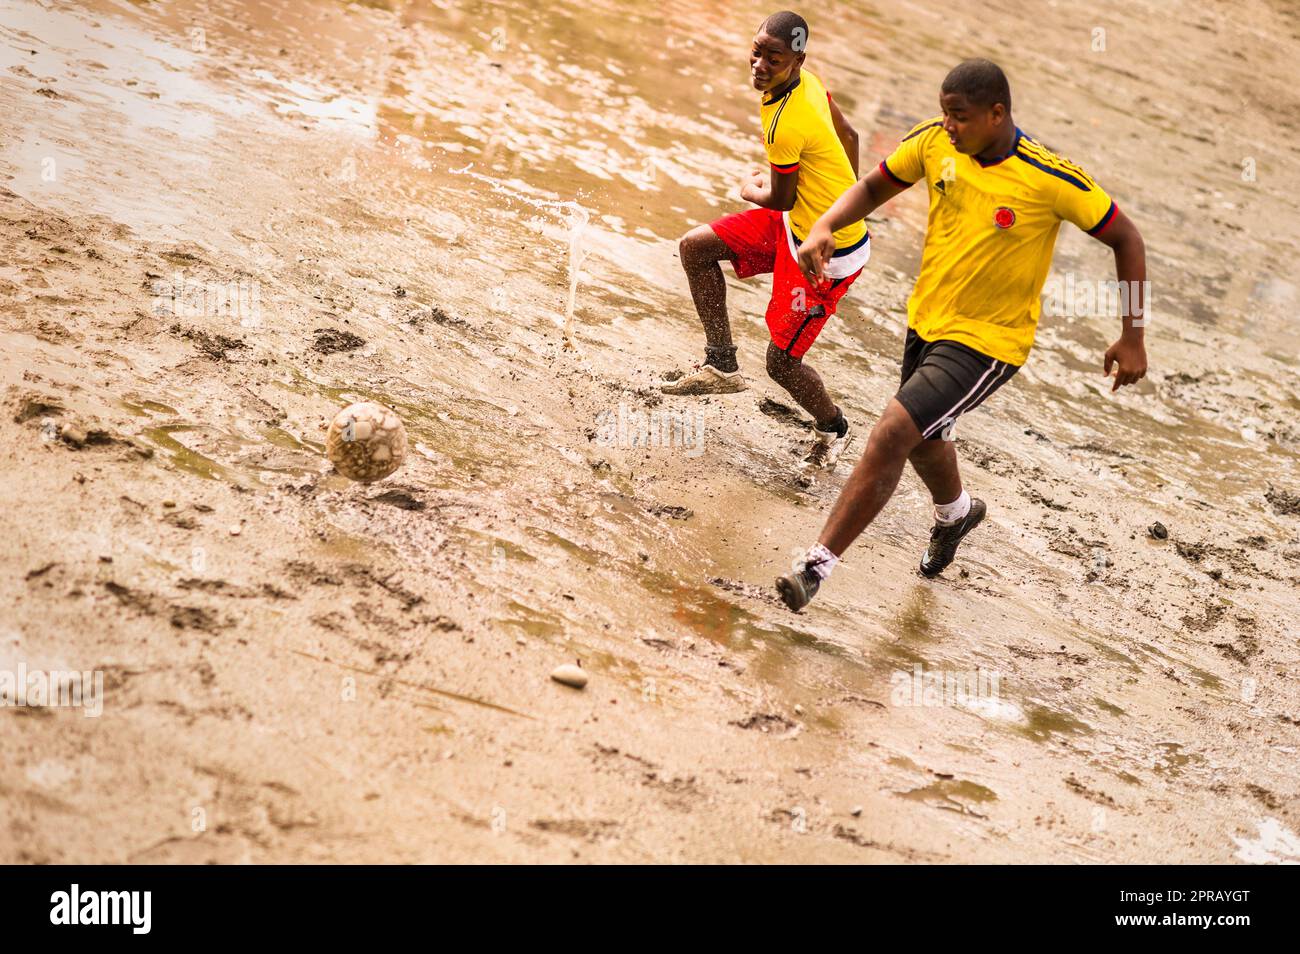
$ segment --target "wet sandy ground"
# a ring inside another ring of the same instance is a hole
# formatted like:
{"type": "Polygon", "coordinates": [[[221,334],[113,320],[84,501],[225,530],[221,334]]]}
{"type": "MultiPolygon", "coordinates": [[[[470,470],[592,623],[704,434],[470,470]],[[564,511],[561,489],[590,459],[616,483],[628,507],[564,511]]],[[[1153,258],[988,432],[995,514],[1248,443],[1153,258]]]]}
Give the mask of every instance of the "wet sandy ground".
{"type": "MultiPolygon", "coordinates": [[[[990,504],[990,519],[938,582],[914,573],[929,524],[927,496],[913,475],[806,614],[775,605],[769,583],[816,534],[839,481],[802,492],[790,480],[807,429],[773,385],[696,404],[656,397],[650,386],[664,370],[696,360],[700,336],[675,256],[677,235],[735,207],[736,180],[761,160],[743,56],[765,9],[751,4],[484,4],[177,2],[0,3],[0,332],[3,350],[0,668],[102,670],[103,716],[51,708],[0,709],[0,862],[627,861],[1267,862],[1299,860],[1300,435],[1295,312],[1297,96],[1286,76],[1300,46],[1300,20],[1286,3],[1101,3],[1091,12],[1053,3],[810,5],[811,58],[877,158],[933,108],[938,81],[961,56],[989,52],[1009,67],[1019,125],[1092,171],[1144,230],[1155,292],[1148,381],[1112,396],[1099,370],[1114,319],[1046,317],[1030,365],[957,433],[968,486],[990,504]],[[330,474],[320,452],[328,418],[359,397],[400,409],[415,451],[393,479],[364,487],[330,474]],[[993,674],[999,692],[951,704],[896,689],[914,667],[937,675],[993,674]],[[631,447],[616,424],[686,411],[690,440],[631,447]],[[571,241],[585,214],[573,339],[563,347],[571,241]],[[548,681],[553,666],[580,659],[592,679],[581,693],[548,681]]],[[[812,357],[862,435],[893,390],[925,208],[910,193],[873,218],[874,260],[812,357]]],[[[766,284],[730,283],[743,366],[760,374],[766,284]]],[[[1054,277],[1112,278],[1107,249],[1063,231],[1054,277]]]]}

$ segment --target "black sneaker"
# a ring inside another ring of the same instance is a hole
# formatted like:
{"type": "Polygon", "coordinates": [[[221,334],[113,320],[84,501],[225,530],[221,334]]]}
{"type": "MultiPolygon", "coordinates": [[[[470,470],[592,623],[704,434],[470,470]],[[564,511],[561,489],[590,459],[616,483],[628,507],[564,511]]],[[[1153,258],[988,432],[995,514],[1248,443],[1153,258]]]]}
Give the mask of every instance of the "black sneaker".
{"type": "Polygon", "coordinates": [[[781,598],[785,605],[794,612],[798,612],[809,603],[818,590],[822,579],[806,567],[798,571],[776,579],[776,587],[781,598]]]}
{"type": "Polygon", "coordinates": [[[820,587],[822,579],[812,568],[818,564],[805,564],[803,568],[776,579],[776,587],[782,600],[789,609],[797,613],[809,603],[820,587]]]}
{"type": "Polygon", "coordinates": [[[927,577],[937,576],[953,562],[958,545],[964,536],[980,524],[986,514],[986,506],[982,500],[973,497],[969,513],[960,521],[952,525],[936,524],[932,529],[929,545],[922,559],[919,567],[921,574],[927,577]]]}

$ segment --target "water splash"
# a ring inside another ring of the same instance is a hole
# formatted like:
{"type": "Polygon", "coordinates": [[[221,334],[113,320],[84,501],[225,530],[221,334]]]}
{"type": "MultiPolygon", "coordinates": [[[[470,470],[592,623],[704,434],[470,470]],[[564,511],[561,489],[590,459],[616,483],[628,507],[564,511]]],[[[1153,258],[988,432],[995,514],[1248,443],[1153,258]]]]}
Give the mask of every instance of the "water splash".
{"type": "Polygon", "coordinates": [[[582,248],[582,236],[589,222],[589,213],[574,202],[570,217],[569,270],[570,284],[563,333],[566,348],[578,349],[572,335],[572,328],[580,270],[590,250],[582,248]]]}
{"type": "Polygon", "coordinates": [[[582,246],[583,234],[590,222],[590,212],[573,199],[565,201],[541,199],[526,195],[508,186],[500,179],[472,171],[473,162],[460,169],[448,170],[453,174],[466,175],[489,185],[494,192],[500,193],[538,208],[557,210],[567,212],[569,217],[569,258],[568,263],[569,291],[563,325],[564,348],[579,350],[572,333],[580,271],[590,251],[582,246]]]}

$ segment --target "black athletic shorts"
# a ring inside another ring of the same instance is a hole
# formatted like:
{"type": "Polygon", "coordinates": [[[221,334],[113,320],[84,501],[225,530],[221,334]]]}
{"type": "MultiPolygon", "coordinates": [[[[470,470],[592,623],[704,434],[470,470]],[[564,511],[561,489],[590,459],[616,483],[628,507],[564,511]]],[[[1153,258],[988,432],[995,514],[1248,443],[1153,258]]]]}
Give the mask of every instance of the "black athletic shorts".
{"type": "Polygon", "coordinates": [[[958,416],[975,408],[1019,370],[1019,366],[998,361],[965,345],[950,340],[926,341],[909,328],[906,335],[900,388],[894,397],[906,409],[925,439],[951,439],[952,426],[958,416]]]}

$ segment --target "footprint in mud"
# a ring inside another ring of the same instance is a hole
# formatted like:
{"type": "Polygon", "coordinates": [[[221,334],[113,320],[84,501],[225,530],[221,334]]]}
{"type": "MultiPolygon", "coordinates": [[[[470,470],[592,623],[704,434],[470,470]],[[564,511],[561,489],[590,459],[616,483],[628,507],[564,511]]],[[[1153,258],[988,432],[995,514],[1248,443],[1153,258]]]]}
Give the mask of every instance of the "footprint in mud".
{"type": "Polygon", "coordinates": [[[8,403],[14,410],[13,422],[21,424],[33,419],[57,416],[64,413],[64,409],[54,398],[32,393],[13,396],[8,403]]]}
{"type": "MultiPolygon", "coordinates": [[[[23,329],[38,339],[53,344],[61,344],[71,342],[78,342],[84,339],[80,336],[70,331],[63,324],[45,319],[41,319],[33,324],[29,324],[23,329]]],[[[45,304],[73,304],[73,301],[63,299],[57,296],[38,296],[38,300],[45,304]]]]}
{"type": "Polygon", "coordinates": [[[162,252],[161,257],[174,266],[190,266],[201,263],[203,261],[199,255],[179,247],[162,252]]]}
{"type": "Polygon", "coordinates": [[[728,723],[742,729],[751,730],[757,729],[765,734],[777,730],[788,732],[796,728],[797,724],[793,721],[777,713],[755,713],[742,720],[734,720],[728,723]]]}
{"type": "Polygon", "coordinates": [[[764,396],[758,403],[758,408],[760,412],[780,422],[804,429],[809,429],[811,425],[809,420],[804,417],[799,411],[787,405],[764,396]]]}
{"type": "Polygon", "coordinates": [[[399,580],[397,569],[384,574],[371,566],[354,563],[347,563],[335,569],[322,569],[307,561],[292,560],[284,562],[284,569],[294,583],[302,585],[321,586],[341,586],[350,583],[362,592],[367,591],[373,586],[377,586],[395,600],[403,611],[408,611],[425,602],[424,597],[405,588],[399,580]]]}
{"type": "Polygon", "coordinates": [[[234,625],[231,620],[221,620],[213,611],[203,607],[171,604],[171,601],[145,591],[135,590],[113,581],[106,581],[103,585],[110,595],[114,596],[120,605],[126,609],[147,617],[166,616],[174,628],[215,634],[234,625]]]}
{"type": "Polygon", "coordinates": [[[373,501],[383,503],[408,511],[423,511],[427,506],[426,502],[403,490],[393,489],[366,499],[373,501]]]}

